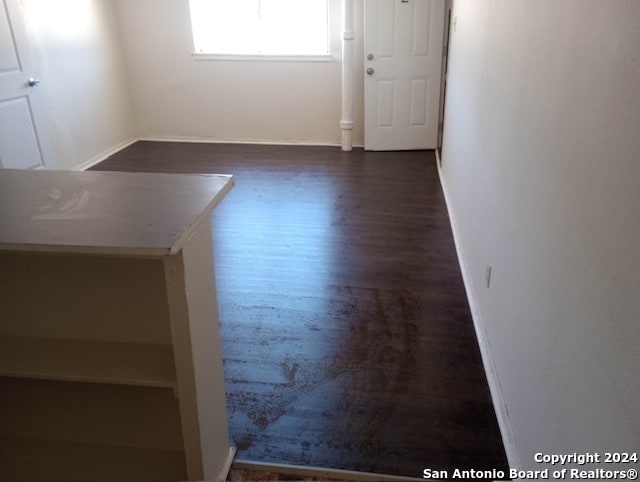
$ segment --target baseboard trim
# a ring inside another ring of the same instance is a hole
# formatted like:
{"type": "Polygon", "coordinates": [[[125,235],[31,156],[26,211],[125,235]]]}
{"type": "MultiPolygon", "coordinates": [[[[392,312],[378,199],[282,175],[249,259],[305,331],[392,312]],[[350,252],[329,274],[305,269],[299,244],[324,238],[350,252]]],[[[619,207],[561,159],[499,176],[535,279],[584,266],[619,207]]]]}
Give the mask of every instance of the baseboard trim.
{"type": "Polygon", "coordinates": [[[73,168],[74,171],[84,171],[89,169],[94,166],[103,161],[114,154],[128,147],[138,141],[140,139],[134,138],[130,138],[98,154],[87,161],[78,165],[73,168]]]}
{"type": "MultiPolygon", "coordinates": [[[[146,137],[132,138],[122,142],[100,153],[88,160],[74,167],[72,171],[83,171],[87,170],[103,161],[109,157],[139,141],[156,142],[191,143],[226,144],[265,145],[278,146],[296,146],[319,147],[335,147],[340,148],[342,144],[307,141],[284,141],[262,140],[221,140],[208,138],[172,136],[167,137],[159,136],[148,136],[146,137]]],[[[364,145],[354,144],[353,148],[364,148],[364,145]]]]}
{"type": "Polygon", "coordinates": [[[471,312],[475,331],[480,349],[483,363],[488,382],[494,408],[500,429],[505,450],[510,467],[515,468],[521,467],[520,460],[510,419],[496,365],[482,314],[480,310],[467,266],[466,259],[461,244],[456,214],[451,204],[450,197],[443,178],[441,153],[436,150],[436,164],[446,204],[458,259],[471,312]]]}
{"type": "Polygon", "coordinates": [[[358,481],[382,481],[386,482],[401,481],[415,481],[424,479],[417,477],[408,477],[383,474],[336,469],[279,464],[266,463],[241,460],[235,460],[231,468],[245,470],[271,472],[301,476],[318,477],[341,480],[358,481]]]}
{"type": "MultiPolygon", "coordinates": [[[[341,147],[341,143],[334,143],[319,141],[274,140],[258,139],[216,139],[205,137],[173,136],[145,136],[138,139],[139,141],[162,142],[206,143],[217,144],[235,144],[258,145],[290,146],[331,147],[341,147]]],[[[363,145],[355,144],[352,147],[364,147],[363,145]]]]}
{"type": "Polygon", "coordinates": [[[226,481],[229,473],[233,464],[236,453],[236,447],[232,446],[229,449],[227,456],[218,476],[217,481],[222,482],[226,481]]]}

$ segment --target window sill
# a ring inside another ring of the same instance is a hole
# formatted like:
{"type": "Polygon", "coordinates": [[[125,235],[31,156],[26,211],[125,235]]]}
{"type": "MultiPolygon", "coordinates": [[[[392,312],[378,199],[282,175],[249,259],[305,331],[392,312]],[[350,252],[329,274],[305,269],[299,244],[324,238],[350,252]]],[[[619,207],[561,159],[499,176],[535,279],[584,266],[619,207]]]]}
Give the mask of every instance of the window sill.
{"type": "Polygon", "coordinates": [[[221,54],[193,53],[192,56],[194,60],[203,61],[255,61],[278,62],[330,62],[333,58],[332,54],[316,55],[243,55],[221,54]]]}

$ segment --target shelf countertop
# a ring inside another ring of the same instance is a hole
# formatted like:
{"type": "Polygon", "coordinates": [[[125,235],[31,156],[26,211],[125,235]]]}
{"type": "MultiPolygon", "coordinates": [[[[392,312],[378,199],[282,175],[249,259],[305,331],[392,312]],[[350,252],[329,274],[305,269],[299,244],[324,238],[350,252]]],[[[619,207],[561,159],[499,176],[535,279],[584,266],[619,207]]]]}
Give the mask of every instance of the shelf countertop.
{"type": "Polygon", "coordinates": [[[200,223],[206,219],[235,183],[232,175],[138,173],[0,170],[0,251],[25,251],[150,256],[163,256],[177,253],[200,223]]]}

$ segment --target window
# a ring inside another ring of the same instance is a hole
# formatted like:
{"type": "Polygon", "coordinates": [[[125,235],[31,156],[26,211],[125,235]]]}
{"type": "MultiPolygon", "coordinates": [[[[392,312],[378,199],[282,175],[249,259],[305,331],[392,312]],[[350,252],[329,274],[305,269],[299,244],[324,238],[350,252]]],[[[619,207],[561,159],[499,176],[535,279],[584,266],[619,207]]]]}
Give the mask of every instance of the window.
{"type": "Polygon", "coordinates": [[[252,56],[325,56],[329,55],[328,22],[328,0],[190,0],[190,8],[195,51],[196,54],[252,56]]]}

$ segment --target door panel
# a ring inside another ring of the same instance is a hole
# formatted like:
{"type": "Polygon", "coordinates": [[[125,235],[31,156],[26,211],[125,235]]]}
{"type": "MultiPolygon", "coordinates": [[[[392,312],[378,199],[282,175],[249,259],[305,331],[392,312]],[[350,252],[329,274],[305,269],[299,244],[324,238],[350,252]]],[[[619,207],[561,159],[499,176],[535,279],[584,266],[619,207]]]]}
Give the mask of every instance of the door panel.
{"type": "Polygon", "coordinates": [[[371,150],[435,149],[437,145],[440,84],[444,15],[444,0],[366,0],[365,5],[365,94],[365,148],[371,150]]]}
{"type": "Polygon", "coordinates": [[[410,122],[410,126],[421,127],[427,125],[426,113],[428,94],[428,80],[423,79],[411,80],[411,98],[410,107],[411,111],[410,122]]]}
{"type": "Polygon", "coordinates": [[[5,9],[3,4],[0,9],[0,72],[15,70],[19,69],[19,64],[15,44],[12,33],[10,28],[6,9],[5,9]]]}
{"type": "Polygon", "coordinates": [[[0,102],[0,146],[2,146],[0,153],[0,159],[3,168],[22,169],[27,169],[43,165],[43,161],[39,146],[38,139],[34,129],[30,108],[27,97],[21,97],[0,102]]]}
{"type": "Polygon", "coordinates": [[[29,87],[29,68],[27,43],[18,0],[0,0],[0,167],[23,169],[45,167],[46,150],[37,121],[41,115],[37,87],[29,87]]]}
{"type": "Polygon", "coordinates": [[[385,1],[373,0],[378,6],[367,5],[368,2],[365,2],[365,8],[378,8],[378,14],[375,21],[374,28],[378,29],[377,35],[378,53],[378,58],[393,58],[395,53],[394,49],[395,45],[395,1],[385,1]]]}
{"type": "Polygon", "coordinates": [[[432,9],[431,2],[422,0],[418,0],[414,2],[415,13],[413,19],[413,29],[412,36],[413,44],[412,55],[415,57],[424,56],[428,57],[430,54],[430,29],[423,26],[430,26],[431,22],[431,15],[432,9]]]}
{"type": "Polygon", "coordinates": [[[377,86],[378,90],[377,109],[378,109],[377,116],[377,125],[379,128],[390,127],[394,125],[394,94],[395,90],[393,81],[380,81],[377,86]]]}

